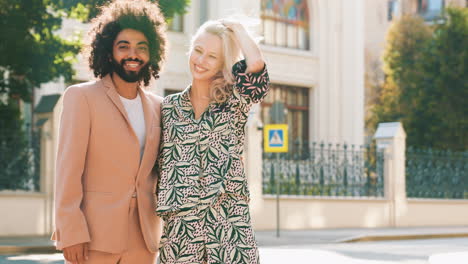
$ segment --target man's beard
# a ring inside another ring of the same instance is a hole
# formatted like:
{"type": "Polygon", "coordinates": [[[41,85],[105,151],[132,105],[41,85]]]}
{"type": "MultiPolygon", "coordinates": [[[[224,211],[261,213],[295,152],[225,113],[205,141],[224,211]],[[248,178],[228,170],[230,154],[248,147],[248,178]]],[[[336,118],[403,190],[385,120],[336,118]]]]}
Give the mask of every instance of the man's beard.
{"type": "Polygon", "coordinates": [[[120,63],[118,62],[113,58],[112,59],[113,71],[122,79],[125,81],[130,83],[139,82],[144,79],[144,78],[148,73],[149,75],[149,63],[148,63],[141,68],[138,72],[136,71],[126,71],[124,68],[124,64],[129,61],[137,62],[141,64],[144,62],[138,59],[122,59],[120,63]]]}

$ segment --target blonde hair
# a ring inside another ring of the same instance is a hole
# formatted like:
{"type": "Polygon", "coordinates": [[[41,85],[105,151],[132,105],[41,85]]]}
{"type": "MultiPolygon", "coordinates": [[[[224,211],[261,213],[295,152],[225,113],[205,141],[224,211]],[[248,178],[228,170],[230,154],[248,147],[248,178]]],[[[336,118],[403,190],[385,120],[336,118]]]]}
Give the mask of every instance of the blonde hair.
{"type": "Polygon", "coordinates": [[[235,63],[241,59],[241,50],[237,43],[233,32],[223,25],[220,20],[212,20],[204,23],[198,30],[192,38],[190,49],[192,53],[194,41],[203,33],[209,33],[221,38],[222,44],[223,65],[221,71],[216,75],[211,83],[210,92],[211,90],[211,98],[218,103],[225,102],[232,93],[233,86],[235,79],[232,73],[232,68],[235,63]]]}

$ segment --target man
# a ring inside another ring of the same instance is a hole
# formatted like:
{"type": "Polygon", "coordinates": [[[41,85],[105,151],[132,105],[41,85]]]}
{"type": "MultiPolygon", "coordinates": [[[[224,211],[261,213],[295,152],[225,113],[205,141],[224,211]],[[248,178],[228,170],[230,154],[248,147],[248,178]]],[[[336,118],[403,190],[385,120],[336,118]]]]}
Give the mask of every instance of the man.
{"type": "Polygon", "coordinates": [[[71,86],[63,94],[63,109],[60,126],[56,170],[56,227],[53,237],[58,249],[62,250],[67,263],[105,264],[154,263],[158,249],[161,232],[161,221],[155,212],[155,189],[157,178],[151,173],[158,154],[160,135],[160,104],[162,99],[142,89],[141,85],[148,86],[151,77],[157,78],[165,55],[166,41],[164,20],[157,5],[143,0],[131,1],[124,0],[111,3],[103,8],[101,14],[92,21],[91,44],[88,50],[90,67],[99,80],[71,86]]]}

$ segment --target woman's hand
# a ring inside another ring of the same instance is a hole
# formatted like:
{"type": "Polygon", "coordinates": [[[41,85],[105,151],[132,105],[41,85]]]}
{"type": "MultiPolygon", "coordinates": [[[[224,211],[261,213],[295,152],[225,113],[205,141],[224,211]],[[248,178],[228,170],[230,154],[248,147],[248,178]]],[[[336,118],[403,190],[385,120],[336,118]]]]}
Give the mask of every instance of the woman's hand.
{"type": "Polygon", "coordinates": [[[241,32],[242,31],[246,31],[246,30],[242,24],[236,21],[232,20],[222,19],[221,22],[223,25],[231,31],[235,33],[241,32]]]}
{"type": "Polygon", "coordinates": [[[242,24],[236,21],[227,19],[223,19],[219,21],[229,30],[232,31],[245,58],[247,66],[246,72],[253,72],[251,73],[260,72],[264,67],[264,61],[261,53],[259,48],[255,42],[242,24]]]}

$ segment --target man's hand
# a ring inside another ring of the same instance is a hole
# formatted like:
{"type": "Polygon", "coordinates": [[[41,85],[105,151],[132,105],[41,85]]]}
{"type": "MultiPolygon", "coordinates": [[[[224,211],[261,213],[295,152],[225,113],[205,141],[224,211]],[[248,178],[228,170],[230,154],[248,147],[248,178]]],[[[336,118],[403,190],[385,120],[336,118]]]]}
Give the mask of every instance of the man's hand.
{"type": "Polygon", "coordinates": [[[88,244],[86,243],[81,243],[75,245],[64,248],[63,251],[64,258],[68,261],[73,263],[74,264],[79,264],[84,263],[85,260],[88,260],[88,244]]]}

